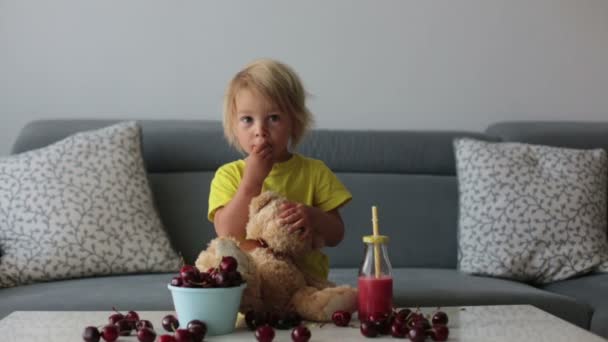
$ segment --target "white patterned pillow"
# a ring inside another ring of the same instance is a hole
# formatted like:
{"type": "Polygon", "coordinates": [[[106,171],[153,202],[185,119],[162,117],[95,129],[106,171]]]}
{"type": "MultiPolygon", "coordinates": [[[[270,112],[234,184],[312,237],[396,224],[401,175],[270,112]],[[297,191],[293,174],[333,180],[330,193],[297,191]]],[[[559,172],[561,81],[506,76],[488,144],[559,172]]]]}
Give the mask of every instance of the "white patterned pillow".
{"type": "Polygon", "coordinates": [[[456,156],[459,196],[458,266],[461,271],[473,274],[502,277],[539,284],[560,280],[599,269],[600,264],[608,265],[607,216],[607,193],[608,161],[606,153],[603,149],[581,150],[517,143],[493,143],[464,138],[454,142],[456,156]]]}
{"type": "Polygon", "coordinates": [[[0,248],[3,252],[0,262],[0,288],[35,282],[80,277],[130,273],[174,271],[179,268],[179,258],[171,246],[155,208],[142,157],[140,127],[134,122],[126,122],[98,130],[79,133],[46,147],[16,155],[0,158],[0,248]]]}

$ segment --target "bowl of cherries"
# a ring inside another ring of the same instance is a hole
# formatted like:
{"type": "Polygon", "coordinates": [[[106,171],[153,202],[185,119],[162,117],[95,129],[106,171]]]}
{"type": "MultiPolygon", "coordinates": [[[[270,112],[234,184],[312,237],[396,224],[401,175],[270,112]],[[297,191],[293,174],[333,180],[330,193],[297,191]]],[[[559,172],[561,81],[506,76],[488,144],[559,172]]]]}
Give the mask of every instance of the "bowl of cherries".
{"type": "Polygon", "coordinates": [[[177,276],[173,277],[168,287],[171,293],[177,317],[180,323],[187,323],[194,320],[204,321],[207,326],[207,336],[229,334],[234,331],[235,325],[243,291],[247,285],[237,270],[238,264],[234,257],[228,256],[222,258],[218,266],[205,271],[198,270],[195,266],[189,265],[182,266],[177,276]]]}

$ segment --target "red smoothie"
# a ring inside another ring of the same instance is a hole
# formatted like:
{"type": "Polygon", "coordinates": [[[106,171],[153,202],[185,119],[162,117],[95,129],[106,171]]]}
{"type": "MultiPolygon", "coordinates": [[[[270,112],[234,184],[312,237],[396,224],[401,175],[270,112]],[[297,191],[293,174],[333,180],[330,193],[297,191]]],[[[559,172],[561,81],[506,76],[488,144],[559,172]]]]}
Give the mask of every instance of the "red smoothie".
{"type": "Polygon", "coordinates": [[[392,277],[388,276],[383,276],[376,278],[373,276],[360,276],[358,279],[358,315],[360,320],[362,321],[374,313],[385,313],[390,314],[392,310],[392,305],[393,283],[392,277]]]}

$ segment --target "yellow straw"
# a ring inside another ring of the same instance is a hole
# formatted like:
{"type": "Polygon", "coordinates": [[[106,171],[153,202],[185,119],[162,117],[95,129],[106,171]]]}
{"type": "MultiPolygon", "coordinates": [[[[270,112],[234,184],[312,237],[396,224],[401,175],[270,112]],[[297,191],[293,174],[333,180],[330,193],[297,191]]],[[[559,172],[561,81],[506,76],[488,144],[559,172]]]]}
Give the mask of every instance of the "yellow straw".
{"type": "MultiPolygon", "coordinates": [[[[378,245],[378,241],[376,240],[374,242],[374,248],[375,270],[375,277],[378,278],[380,277],[380,270],[381,272],[380,265],[380,246],[378,245]]],[[[372,206],[372,214],[373,230],[373,234],[375,238],[375,239],[378,239],[377,238],[379,234],[378,221],[377,208],[376,206],[372,206]]]]}

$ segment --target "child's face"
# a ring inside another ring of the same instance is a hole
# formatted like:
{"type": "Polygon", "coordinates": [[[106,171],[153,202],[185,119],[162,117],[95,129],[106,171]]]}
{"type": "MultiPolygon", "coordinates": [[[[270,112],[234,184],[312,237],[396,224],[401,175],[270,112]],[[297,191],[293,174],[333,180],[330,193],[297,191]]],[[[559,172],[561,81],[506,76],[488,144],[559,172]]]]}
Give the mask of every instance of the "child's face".
{"type": "Polygon", "coordinates": [[[253,147],[257,145],[266,144],[271,145],[273,157],[275,162],[279,162],[287,160],[290,155],[288,149],[289,140],[291,135],[292,127],[292,121],[290,115],[279,110],[278,107],[271,103],[263,96],[254,90],[242,89],[236,95],[235,100],[236,118],[234,130],[239,144],[247,154],[250,154],[253,147]]]}

